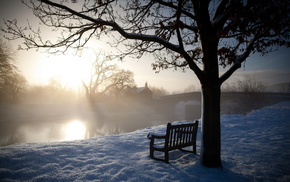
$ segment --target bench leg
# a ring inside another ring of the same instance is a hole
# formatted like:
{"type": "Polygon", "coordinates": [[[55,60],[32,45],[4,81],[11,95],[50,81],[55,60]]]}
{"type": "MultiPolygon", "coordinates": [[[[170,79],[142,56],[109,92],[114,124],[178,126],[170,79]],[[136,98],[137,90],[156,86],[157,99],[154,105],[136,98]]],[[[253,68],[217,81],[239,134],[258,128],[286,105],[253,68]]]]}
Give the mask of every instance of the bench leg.
{"type": "Polygon", "coordinates": [[[154,158],[154,151],[151,147],[150,149],[150,157],[153,158],[154,158]]]}
{"type": "Polygon", "coordinates": [[[168,163],[169,163],[169,152],[167,151],[163,152],[165,153],[165,162],[168,163]]]}
{"type": "Polygon", "coordinates": [[[196,144],[194,144],[193,147],[193,153],[196,154],[196,144]]]}
{"type": "Polygon", "coordinates": [[[155,160],[162,161],[168,163],[169,163],[169,155],[168,151],[166,152],[165,150],[164,154],[164,156],[165,154],[164,159],[154,157],[154,149],[151,149],[150,147],[150,157],[155,160]]]}

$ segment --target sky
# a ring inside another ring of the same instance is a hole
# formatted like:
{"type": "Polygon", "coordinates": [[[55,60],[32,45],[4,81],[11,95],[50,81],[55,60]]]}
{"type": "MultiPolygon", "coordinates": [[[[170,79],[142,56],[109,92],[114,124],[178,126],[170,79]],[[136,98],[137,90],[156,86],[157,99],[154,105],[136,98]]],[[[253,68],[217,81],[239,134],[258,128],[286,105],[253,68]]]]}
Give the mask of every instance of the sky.
{"type": "MultiPolygon", "coordinates": [[[[16,64],[22,72],[30,84],[47,84],[50,78],[55,78],[61,80],[64,85],[75,88],[79,87],[81,79],[88,77],[88,61],[92,61],[95,59],[94,52],[102,51],[105,52],[112,50],[109,45],[104,44],[104,41],[90,41],[89,46],[94,48],[94,50],[91,48],[87,50],[80,56],[73,55],[70,52],[63,56],[57,56],[46,53],[43,49],[38,50],[18,51],[15,57],[16,64]]],[[[184,73],[179,71],[169,70],[162,71],[157,74],[152,69],[151,64],[155,61],[149,56],[145,56],[138,60],[136,60],[131,58],[123,62],[117,62],[120,68],[134,72],[134,78],[138,87],[142,87],[147,81],[149,86],[152,86],[165,89],[171,92],[181,92],[188,88],[196,90],[200,89],[200,84],[193,71],[188,70],[184,73]]],[[[282,48],[280,50],[269,54],[266,56],[262,57],[258,55],[251,55],[246,62],[228,81],[229,82],[239,79],[245,74],[254,74],[259,79],[265,82],[269,85],[280,83],[290,82],[290,49],[282,48]]],[[[2,27],[3,19],[12,19],[17,18],[18,22],[25,23],[29,20],[31,24],[37,27],[37,25],[31,12],[23,5],[19,1],[1,0],[0,5],[0,21],[2,27]]],[[[21,40],[11,41],[9,43],[15,51],[20,43],[22,43],[21,40]]]]}

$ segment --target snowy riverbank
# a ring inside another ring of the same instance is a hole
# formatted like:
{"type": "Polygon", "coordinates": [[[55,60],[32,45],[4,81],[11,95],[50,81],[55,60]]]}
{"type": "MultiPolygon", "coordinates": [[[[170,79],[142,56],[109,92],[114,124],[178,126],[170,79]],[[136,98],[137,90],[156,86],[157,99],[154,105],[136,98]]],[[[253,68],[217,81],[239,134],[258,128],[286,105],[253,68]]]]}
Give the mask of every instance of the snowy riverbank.
{"type": "Polygon", "coordinates": [[[170,165],[159,161],[155,161],[149,158],[149,141],[146,137],[148,132],[152,132],[159,133],[164,132],[165,125],[147,128],[124,134],[101,137],[69,142],[17,144],[0,148],[0,181],[217,181],[290,181],[290,102],[284,102],[279,104],[259,110],[254,111],[247,115],[226,115],[222,116],[221,128],[222,134],[222,155],[223,169],[209,169],[201,166],[199,162],[200,142],[200,130],[198,134],[197,145],[198,155],[174,151],[169,154],[170,160],[170,165]]]}

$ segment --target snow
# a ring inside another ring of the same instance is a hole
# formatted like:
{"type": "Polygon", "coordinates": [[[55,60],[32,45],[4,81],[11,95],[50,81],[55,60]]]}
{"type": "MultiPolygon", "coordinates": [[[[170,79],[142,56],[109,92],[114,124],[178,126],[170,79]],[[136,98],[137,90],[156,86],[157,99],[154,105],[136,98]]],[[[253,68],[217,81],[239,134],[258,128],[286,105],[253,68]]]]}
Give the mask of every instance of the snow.
{"type": "Polygon", "coordinates": [[[221,119],[222,145],[222,157],[223,169],[211,169],[203,167],[199,162],[200,142],[200,132],[199,130],[197,141],[197,148],[198,154],[185,153],[178,150],[170,152],[169,156],[170,160],[169,164],[159,161],[152,160],[149,156],[149,141],[147,137],[148,132],[160,133],[164,133],[166,125],[162,125],[138,130],[134,132],[117,135],[98,137],[85,140],[53,143],[36,143],[16,144],[4,147],[0,147],[0,181],[194,181],[203,182],[212,181],[216,182],[227,181],[290,181],[290,102],[285,102],[254,111],[247,115],[223,115],[221,119]]]}

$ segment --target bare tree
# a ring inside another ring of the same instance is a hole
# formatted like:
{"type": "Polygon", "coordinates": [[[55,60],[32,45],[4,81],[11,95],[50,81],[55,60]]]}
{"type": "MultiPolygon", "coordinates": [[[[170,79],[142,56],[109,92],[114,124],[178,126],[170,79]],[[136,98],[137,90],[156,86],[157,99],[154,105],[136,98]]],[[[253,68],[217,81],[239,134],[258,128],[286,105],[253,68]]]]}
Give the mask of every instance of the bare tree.
{"type": "Polygon", "coordinates": [[[102,59],[100,56],[100,52],[96,57],[96,59],[92,64],[91,69],[90,76],[88,81],[84,80],[82,82],[86,95],[90,102],[91,101],[95,101],[97,96],[103,94],[101,93],[105,93],[108,88],[108,81],[113,75],[116,70],[116,65],[114,64],[109,64],[106,59],[102,59]]]}
{"type": "Polygon", "coordinates": [[[27,82],[25,78],[22,74],[15,72],[7,79],[6,79],[2,87],[1,86],[1,90],[5,92],[6,96],[6,98],[10,100],[15,103],[16,102],[17,102],[22,98],[20,97],[24,95],[27,84],[27,82]]]}
{"type": "Polygon", "coordinates": [[[260,80],[253,74],[249,74],[251,75],[245,75],[234,83],[229,84],[227,83],[225,88],[227,91],[234,92],[235,94],[235,103],[237,103],[239,107],[240,108],[237,108],[240,112],[245,113],[250,111],[254,109],[257,109],[263,106],[265,97],[264,92],[266,88],[266,83],[261,80],[260,80]]]}
{"type": "Polygon", "coordinates": [[[109,92],[115,95],[117,98],[129,88],[131,88],[135,86],[134,76],[133,72],[132,72],[128,70],[123,70],[124,69],[120,70],[116,70],[118,71],[116,73],[112,75],[111,82],[108,88],[109,92]]]}
{"type": "Polygon", "coordinates": [[[144,0],[124,1],[108,0],[62,1],[58,3],[48,0],[31,0],[27,3],[23,0],[26,5],[33,10],[35,16],[39,18],[42,24],[62,31],[57,40],[45,39],[45,34],[35,29],[29,25],[25,27],[20,27],[15,20],[5,22],[6,27],[1,29],[9,39],[24,38],[24,49],[37,48],[63,48],[58,50],[63,51],[70,47],[77,48],[84,46],[94,36],[98,38],[103,35],[113,35],[116,39],[114,46],[123,43],[127,49],[120,54],[121,57],[134,54],[137,58],[149,52],[155,56],[156,61],[152,66],[156,71],[171,68],[184,70],[188,68],[194,72],[200,81],[202,89],[203,100],[201,160],[203,165],[209,167],[221,167],[220,114],[220,90],[222,83],[226,80],[237,70],[250,54],[258,52],[263,55],[274,50],[279,46],[289,46],[289,0],[250,0],[246,1],[240,0],[181,0],[177,1],[169,0],[144,0]],[[219,66],[222,66],[228,70],[223,74],[219,75],[219,66]]]}
{"type": "Polygon", "coordinates": [[[0,101],[15,102],[13,103],[18,102],[23,94],[26,87],[27,82],[25,78],[13,63],[13,59],[12,56],[14,55],[8,45],[4,44],[1,39],[0,44],[0,101]]]}
{"type": "Polygon", "coordinates": [[[82,83],[86,93],[87,98],[88,98],[90,103],[92,104],[96,101],[107,92],[111,92],[111,93],[116,95],[117,96],[123,91],[127,88],[130,87],[134,86],[134,80],[133,73],[130,71],[122,70],[118,69],[117,65],[112,63],[111,64],[112,60],[108,56],[103,59],[101,58],[100,53],[96,56],[96,59],[92,64],[90,77],[88,81],[83,80],[82,83]]]}
{"type": "Polygon", "coordinates": [[[8,45],[6,45],[1,39],[0,42],[0,83],[3,84],[8,77],[12,75],[15,70],[17,69],[13,63],[13,59],[12,56],[13,54],[11,50],[8,45]]]}
{"type": "Polygon", "coordinates": [[[258,93],[263,92],[266,88],[266,83],[263,81],[257,78],[254,74],[249,74],[251,75],[245,75],[240,79],[238,80],[234,83],[229,84],[229,83],[226,84],[227,88],[226,89],[230,91],[237,92],[245,92],[249,93],[250,92],[254,92],[258,93]]]}

